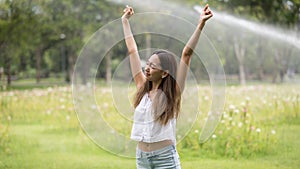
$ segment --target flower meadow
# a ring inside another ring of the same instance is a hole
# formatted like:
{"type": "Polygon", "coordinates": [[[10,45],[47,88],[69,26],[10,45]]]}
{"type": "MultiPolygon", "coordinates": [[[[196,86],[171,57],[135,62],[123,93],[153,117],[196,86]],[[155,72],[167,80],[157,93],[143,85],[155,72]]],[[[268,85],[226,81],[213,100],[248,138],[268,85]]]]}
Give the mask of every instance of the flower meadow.
{"type": "MultiPolygon", "coordinates": [[[[178,151],[185,156],[200,157],[223,158],[232,158],[237,159],[276,154],[281,134],[278,128],[282,125],[287,124],[300,124],[300,86],[292,85],[256,85],[252,86],[232,86],[226,87],[226,99],[222,116],[214,132],[211,136],[209,140],[203,143],[198,140],[207,114],[209,111],[212,99],[210,86],[199,86],[199,108],[200,114],[192,127],[186,135],[177,137],[184,137],[177,143],[178,151]]],[[[42,125],[55,131],[62,133],[74,132],[78,134],[82,130],[73,105],[72,91],[70,86],[54,86],[46,88],[37,88],[25,90],[14,90],[2,91],[0,94],[0,152],[8,154],[12,151],[10,147],[13,140],[11,136],[11,128],[16,125],[42,125]]],[[[97,103],[102,103],[97,105],[92,110],[97,111],[97,108],[105,111],[102,117],[115,128],[117,132],[121,132],[128,136],[130,132],[130,125],[123,120],[119,114],[113,103],[111,90],[109,86],[98,86],[95,91],[97,103]]]]}
{"type": "MultiPolygon", "coordinates": [[[[226,95],[226,101],[224,111],[215,132],[212,134],[211,139],[204,143],[200,143],[196,141],[201,130],[201,125],[195,126],[192,131],[179,146],[184,149],[199,150],[194,153],[195,156],[205,156],[210,155],[213,157],[218,156],[234,158],[247,157],[274,154],[278,150],[276,146],[280,137],[278,133],[278,125],[285,123],[287,124],[294,123],[299,124],[299,113],[300,109],[299,105],[300,101],[300,92],[295,88],[275,86],[255,86],[239,87],[233,86],[227,88],[226,95]]],[[[208,101],[207,96],[203,96],[203,100],[207,102],[208,101]]]]}

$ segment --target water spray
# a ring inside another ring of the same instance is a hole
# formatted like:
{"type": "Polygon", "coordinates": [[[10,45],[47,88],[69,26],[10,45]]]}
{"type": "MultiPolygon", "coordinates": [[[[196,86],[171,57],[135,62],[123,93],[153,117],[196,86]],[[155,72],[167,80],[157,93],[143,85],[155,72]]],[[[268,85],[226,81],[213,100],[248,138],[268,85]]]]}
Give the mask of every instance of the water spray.
{"type": "MultiPolygon", "coordinates": [[[[214,18],[220,22],[231,26],[233,25],[241,27],[260,35],[265,36],[286,42],[300,49],[300,40],[297,36],[296,32],[290,32],[277,29],[274,28],[270,26],[264,25],[260,23],[257,23],[253,22],[243,19],[224,13],[216,12],[214,9],[214,18]]],[[[200,6],[196,5],[192,8],[200,14],[203,8],[200,6]]]]}

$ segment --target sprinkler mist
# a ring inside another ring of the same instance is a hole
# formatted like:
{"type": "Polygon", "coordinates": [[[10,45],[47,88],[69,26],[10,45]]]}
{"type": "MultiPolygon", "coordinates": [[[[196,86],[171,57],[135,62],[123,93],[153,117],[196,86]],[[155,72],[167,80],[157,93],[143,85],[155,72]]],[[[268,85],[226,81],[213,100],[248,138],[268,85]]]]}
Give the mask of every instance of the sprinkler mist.
{"type": "MultiPolygon", "coordinates": [[[[297,33],[295,32],[284,30],[277,29],[271,26],[263,25],[264,24],[254,22],[236,17],[232,15],[224,13],[221,13],[214,11],[214,18],[220,22],[221,22],[228,25],[235,26],[246,29],[256,34],[267,37],[276,39],[277,40],[288,43],[295,46],[296,48],[300,49],[300,39],[298,38],[297,37],[297,33]]],[[[201,13],[202,9],[202,7],[197,5],[195,5],[193,9],[199,13],[201,13]]]]}

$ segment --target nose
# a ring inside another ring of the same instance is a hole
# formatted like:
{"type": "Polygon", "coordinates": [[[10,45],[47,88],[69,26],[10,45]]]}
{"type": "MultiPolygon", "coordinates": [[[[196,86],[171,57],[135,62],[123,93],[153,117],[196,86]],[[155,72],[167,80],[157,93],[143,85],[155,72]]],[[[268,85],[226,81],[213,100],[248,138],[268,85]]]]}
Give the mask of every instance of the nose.
{"type": "Polygon", "coordinates": [[[144,70],[148,72],[150,70],[150,66],[149,65],[145,65],[144,70]]]}

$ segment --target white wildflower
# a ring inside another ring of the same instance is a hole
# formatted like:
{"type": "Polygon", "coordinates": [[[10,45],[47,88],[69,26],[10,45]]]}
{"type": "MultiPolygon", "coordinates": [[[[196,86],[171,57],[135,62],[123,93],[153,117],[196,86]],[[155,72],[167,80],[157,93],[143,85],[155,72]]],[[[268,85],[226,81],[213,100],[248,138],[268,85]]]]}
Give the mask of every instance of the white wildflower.
{"type": "Polygon", "coordinates": [[[243,125],[243,123],[241,122],[240,123],[239,121],[238,126],[240,129],[243,125]]]}
{"type": "Polygon", "coordinates": [[[265,104],[268,102],[265,100],[263,100],[262,103],[265,104]]]}
{"type": "Polygon", "coordinates": [[[52,92],[53,90],[53,88],[49,87],[47,89],[48,92],[52,92]]]}
{"type": "Polygon", "coordinates": [[[225,113],[227,112],[224,112],[223,117],[224,119],[228,118],[228,114],[225,113]]]}
{"type": "Polygon", "coordinates": [[[233,105],[229,105],[229,109],[235,109],[235,106],[233,105]]]}
{"type": "Polygon", "coordinates": [[[70,120],[70,116],[68,114],[66,117],[67,122],[68,121],[70,120]]]}
{"type": "Polygon", "coordinates": [[[247,104],[245,102],[241,102],[241,106],[245,106],[247,104]]]}
{"type": "Polygon", "coordinates": [[[95,105],[91,105],[91,109],[97,109],[97,106],[95,105]]]}
{"type": "Polygon", "coordinates": [[[51,113],[51,110],[47,110],[46,113],[47,115],[51,115],[52,111],[51,113]]]}
{"type": "Polygon", "coordinates": [[[108,108],[109,104],[106,102],[103,104],[104,108],[108,108]]]}
{"type": "Polygon", "coordinates": [[[276,134],[276,132],[277,131],[273,130],[272,129],[271,134],[275,135],[273,134],[276,134]]]}
{"type": "Polygon", "coordinates": [[[206,96],[204,98],[205,101],[209,100],[209,98],[210,97],[206,96]]]}
{"type": "Polygon", "coordinates": [[[235,108],[234,113],[239,114],[240,111],[237,109],[236,110],[235,108]]]}

